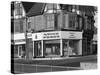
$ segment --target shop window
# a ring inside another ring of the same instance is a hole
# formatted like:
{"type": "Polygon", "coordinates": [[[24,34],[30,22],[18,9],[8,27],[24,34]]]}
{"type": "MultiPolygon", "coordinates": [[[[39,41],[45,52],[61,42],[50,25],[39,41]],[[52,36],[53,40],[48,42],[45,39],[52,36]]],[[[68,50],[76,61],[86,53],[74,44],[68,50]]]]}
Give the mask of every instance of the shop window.
{"type": "Polygon", "coordinates": [[[78,55],[78,44],[79,46],[78,42],[80,41],[76,40],[67,40],[65,41],[64,39],[63,44],[63,55],[65,56],[69,56],[78,55]]]}
{"type": "Polygon", "coordinates": [[[53,40],[49,41],[45,41],[44,46],[45,44],[45,55],[47,56],[51,56],[60,55],[60,41],[58,40],[53,40]]]}
{"type": "Polygon", "coordinates": [[[41,41],[35,41],[34,44],[34,52],[36,57],[40,57],[42,54],[42,52],[41,41]]]}
{"type": "Polygon", "coordinates": [[[69,43],[69,51],[70,55],[78,55],[78,46],[77,41],[73,40],[70,40],[69,43]]]}
{"type": "Polygon", "coordinates": [[[18,46],[16,44],[14,47],[14,57],[18,57],[18,46]]]}
{"type": "Polygon", "coordinates": [[[46,48],[46,55],[51,54],[51,48],[47,47],[49,48],[46,48]]]}

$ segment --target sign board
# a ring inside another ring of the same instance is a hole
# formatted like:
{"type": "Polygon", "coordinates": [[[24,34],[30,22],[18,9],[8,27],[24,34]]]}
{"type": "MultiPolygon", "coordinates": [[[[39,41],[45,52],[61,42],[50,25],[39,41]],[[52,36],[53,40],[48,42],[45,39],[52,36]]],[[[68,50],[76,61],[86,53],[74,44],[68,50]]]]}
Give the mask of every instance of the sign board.
{"type": "Polygon", "coordinates": [[[14,40],[14,44],[16,45],[19,44],[25,44],[26,43],[25,39],[22,39],[18,40],[14,40]]]}
{"type": "Polygon", "coordinates": [[[61,37],[60,32],[54,31],[52,32],[45,32],[37,33],[33,33],[32,36],[33,41],[38,40],[45,40],[56,39],[60,39],[61,37]]]}
{"type": "Polygon", "coordinates": [[[68,31],[53,31],[49,32],[45,32],[37,33],[33,33],[32,36],[33,41],[40,40],[44,40],[57,39],[82,39],[82,32],[68,31]]]}
{"type": "Polygon", "coordinates": [[[62,39],[82,39],[82,32],[69,31],[62,31],[61,35],[62,39]]]}
{"type": "Polygon", "coordinates": [[[12,34],[12,40],[16,40],[25,39],[25,34],[23,33],[15,33],[17,34],[12,34]]]}
{"type": "MultiPolygon", "coordinates": [[[[16,40],[25,39],[25,33],[17,33],[15,34],[11,34],[11,38],[12,40],[16,40]]],[[[32,38],[32,33],[27,33],[27,38],[32,38]]]]}
{"type": "MultiPolygon", "coordinates": [[[[14,40],[14,44],[25,44],[26,43],[25,40],[25,33],[15,33],[17,34],[12,34],[11,36],[11,40],[14,40]]],[[[32,34],[31,33],[27,33],[27,38],[32,38],[32,34]]]]}
{"type": "Polygon", "coordinates": [[[56,32],[58,31],[54,32],[47,32],[43,33],[43,37],[44,41],[46,39],[60,39],[61,38],[60,33],[61,32],[56,32]]]}

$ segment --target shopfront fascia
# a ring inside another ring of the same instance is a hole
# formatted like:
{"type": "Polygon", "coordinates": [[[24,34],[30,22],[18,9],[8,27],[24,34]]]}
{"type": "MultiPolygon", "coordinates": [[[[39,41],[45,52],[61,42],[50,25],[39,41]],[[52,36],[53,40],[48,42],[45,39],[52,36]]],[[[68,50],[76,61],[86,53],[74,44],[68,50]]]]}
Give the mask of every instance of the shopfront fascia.
{"type": "Polygon", "coordinates": [[[82,32],[64,31],[52,31],[50,32],[33,33],[32,35],[33,47],[33,57],[58,57],[63,56],[78,55],[82,55],[82,32]],[[71,49],[75,49],[73,51],[75,52],[73,53],[71,49]],[[71,48],[72,47],[74,48],[71,48]]]}
{"type": "MultiPolygon", "coordinates": [[[[13,34],[11,40],[12,40],[11,43],[12,47],[14,47],[14,57],[20,58],[25,57],[25,43],[26,45],[25,34],[23,33],[19,33],[17,34],[13,34]]],[[[32,36],[29,32],[28,35],[28,39],[32,39],[32,36]]]]}

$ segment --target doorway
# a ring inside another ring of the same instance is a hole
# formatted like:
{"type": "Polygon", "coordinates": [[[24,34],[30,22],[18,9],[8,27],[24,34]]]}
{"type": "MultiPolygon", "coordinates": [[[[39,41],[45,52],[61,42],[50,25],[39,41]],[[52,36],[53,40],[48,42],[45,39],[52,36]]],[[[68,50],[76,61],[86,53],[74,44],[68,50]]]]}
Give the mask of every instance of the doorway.
{"type": "Polygon", "coordinates": [[[18,57],[20,57],[21,59],[22,55],[22,46],[18,46],[18,57]]]}
{"type": "Polygon", "coordinates": [[[42,52],[41,41],[34,41],[34,56],[37,57],[41,57],[42,56],[42,52]]]}

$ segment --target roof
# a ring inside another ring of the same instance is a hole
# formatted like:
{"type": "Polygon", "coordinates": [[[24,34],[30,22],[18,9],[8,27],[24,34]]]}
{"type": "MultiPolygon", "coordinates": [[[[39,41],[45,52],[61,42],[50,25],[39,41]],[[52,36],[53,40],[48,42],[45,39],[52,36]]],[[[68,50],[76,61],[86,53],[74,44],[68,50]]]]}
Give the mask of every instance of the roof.
{"type": "Polygon", "coordinates": [[[43,14],[44,10],[46,4],[44,3],[34,3],[34,4],[27,14],[28,17],[34,16],[41,15],[43,14]]]}
{"type": "Polygon", "coordinates": [[[29,11],[35,3],[36,2],[22,2],[22,4],[24,8],[26,13],[30,12],[29,11]]]}

